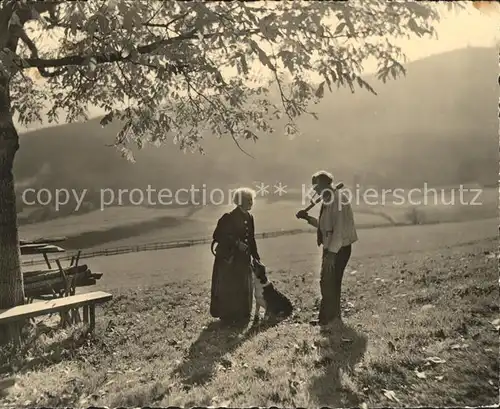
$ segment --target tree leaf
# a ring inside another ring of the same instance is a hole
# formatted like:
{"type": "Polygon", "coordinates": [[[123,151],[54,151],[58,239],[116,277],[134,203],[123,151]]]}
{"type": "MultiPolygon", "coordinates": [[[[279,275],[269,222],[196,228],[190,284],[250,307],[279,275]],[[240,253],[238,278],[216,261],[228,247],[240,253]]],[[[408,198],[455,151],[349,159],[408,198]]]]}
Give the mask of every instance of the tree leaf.
{"type": "Polygon", "coordinates": [[[267,55],[259,46],[254,40],[250,40],[250,44],[252,48],[258,55],[258,57],[263,66],[267,66],[271,71],[275,71],[275,67],[274,66],[267,55]]]}
{"type": "Polygon", "coordinates": [[[315,96],[320,99],[323,98],[324,94],[324,89],[325,81],[324,81],[322,82],[321,82],[315,93],[315,96]]]}
{"type": "Polygon", "coordinates": [[[114,112],[108,112],[100,121],[100,125],[104,127],[105,126],[111,122],[112,122],[114,114],[112,113],[114,112]]]}
{"type": "Polygon", "coordinates": [[[339,35],[344,29],[346,27],[346,23],[344,22],[340,22],[342,23],[338,24],[335,30],[334,35],[335,36],[339,35]]]}
{"type": "Polygon", "coordinates": [[[134,29],[134,11],[131,9],[124,15],[123,20],[123,25],[126,30],[131,31],[134,29]]]}

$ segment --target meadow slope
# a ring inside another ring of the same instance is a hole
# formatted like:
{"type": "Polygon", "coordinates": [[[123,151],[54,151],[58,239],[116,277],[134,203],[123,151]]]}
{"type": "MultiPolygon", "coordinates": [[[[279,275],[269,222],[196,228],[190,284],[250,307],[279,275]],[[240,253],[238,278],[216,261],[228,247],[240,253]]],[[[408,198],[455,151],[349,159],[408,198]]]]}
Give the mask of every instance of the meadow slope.
{"type": "Polygon", "coordinates": [[[290,296],[296,307],[295,315],[275,326],[251,327],[241,333],[222,328],[208,315],[211,258],[204,247],[134,254],[118,258],[93,259],[90,266],[115,264],[115,269],[107,272],[101,285],[113,292],[114,300],[98,312],[98,326],[94,338],[87,338],[82,328],[40,337],[30,348],[26,356],[14,359],[2,354],[0,365],[4,372],[15,370],[19,377],[18,385],[1,402],[6,406],[16,402],[16,406],[207,406],[264,406],[307,407],[321,405],[351,407],[365,403],[369,406],[478,406],[498,403],[498,296],[497,221],[362,230],[344,281],[343,306],[345,325],[325,334],[307,323],[317,312],[318,298],[317,249],[311,234],[261,241],[263,258],[274,270],[269,274],[280,289],[290,296]]]}

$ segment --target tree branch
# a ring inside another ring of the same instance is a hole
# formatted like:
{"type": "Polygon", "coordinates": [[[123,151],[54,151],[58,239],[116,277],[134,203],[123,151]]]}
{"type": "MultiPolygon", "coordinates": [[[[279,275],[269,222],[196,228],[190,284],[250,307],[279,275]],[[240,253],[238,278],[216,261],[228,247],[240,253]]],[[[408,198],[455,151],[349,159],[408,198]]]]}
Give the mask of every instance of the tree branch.
{"type": "MultiPolygon", "coordinates": [[[[33,58],[38,58],[38,52],[37,48],[35,44],[29,37],[24,29],[20,27],[17,28],[17,33],[19,37],[28,48],[30,51],[33,58]]],[[[41,76],[46,78],[53,77],[57,76],[67,71],[66,66],[61,69],[56,70],[53,72],[49,72],[41,67],[37,67],[39,72],[41,76]]]]}
{"type": "MultiPolygon", "coordinates": [[[[33,67],[40,68],[51,68],[64,67],[74,65],[85,65],[91,58],[95,64],[113,63],[130,60],[130,55],[123,55],[122,52],[116,51],[111,53],[103,53],[84,56],[80,55],[73,55],[54,59],[32,58],[24,59],[23,68],[29,68],[33,67]]],[[[155,42],[137,47],[136,52],[141,55],[147,54],[151,54],[163,46],[170,45],[180,42],[200,38],[197,34],[197,30],[194,29],[188,32],[172,38],[160,40],[155,42]]],[[[170,68],[174,74],[179,74],[183,69],[188,68],[186,64],[180,65],[176,65],[172,64],[170,68]]],[[[235,34],[240,35],[250,35],[258,33],[260,29],[246,30],[235,34]]],[[[210,33],[202,36],[203,40],[222,34],[220,33],[210,33]]]]}
{"type": "MultiPolygon", "coordinates": [[[[35,12],[39,14],[46,12],[53,18],[55,15],[56,6],[64,2],[60,0],[48,1],[38,1],[30,0],[24,3],[12,2],[7,4],[12,6],[10,17],[16,14],[17,18],[17,22],[10,25],[8,29],[11,35],[8,42],[8,48],[15,53],[17,48],[19,39],[26,45],[31,53],[31,58],[38,59],[38,50],[36,45],[33,40],[30,39],[24,28],[25,23],[36,18],[35,12]]],[[[50,73],[42,67],[37,67],[41,76],[46,77],[51,77],[56,76],[65,72],[66,68],[50,73]]]]}
{"type": "Polygon", "coordinates": [[[172,19],[172,20],[167,23],[163,24],[155,23],[151,23],[151,20],[156,16],[154,16],[148,21],[143,24],[144,26],[149,27],[167,28],[168,29],[171,25],[180,20],[186,17],[191,11],[190,9],[189,11],[172,19]]]}

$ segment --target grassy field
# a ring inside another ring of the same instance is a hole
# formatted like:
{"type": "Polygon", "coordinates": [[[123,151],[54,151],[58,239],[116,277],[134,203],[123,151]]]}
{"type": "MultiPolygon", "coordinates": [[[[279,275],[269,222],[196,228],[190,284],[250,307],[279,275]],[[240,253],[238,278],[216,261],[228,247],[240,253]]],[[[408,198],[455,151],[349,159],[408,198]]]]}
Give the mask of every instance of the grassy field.
{"type": "Polygon", "coordinates": [[[291,318],[274,326],[249,327],[241,332],[221,328],[208,314],[211,259],[205,246],[89,260],[92,269],[106,271],[100,286],[113,292],[114,300],[98,312],[98,324],[94,337],[88,338],[82,328],[43,335],[28,348],[24,356],[9,360],[4,354],[0,366],[6,373],[14,366],[19,382],[1,402],[7,406],[92,406],[262,406],[309,407],[323,405],[342,407],[366,406],[478,406],[498,403],[498,299],[497,220],[462,223],[362,230],[344,279],[343,300],[344,326],[334,327],[329,334],[307,324],[317,313],[319,286],[317,268],[318,251],[310,234],[259,241],[263,260],[274,269],[269,275],[292,300],[297,309],[291,318]],[[103,269],[108,264],[116,267],[111,271],[103,269]]]}

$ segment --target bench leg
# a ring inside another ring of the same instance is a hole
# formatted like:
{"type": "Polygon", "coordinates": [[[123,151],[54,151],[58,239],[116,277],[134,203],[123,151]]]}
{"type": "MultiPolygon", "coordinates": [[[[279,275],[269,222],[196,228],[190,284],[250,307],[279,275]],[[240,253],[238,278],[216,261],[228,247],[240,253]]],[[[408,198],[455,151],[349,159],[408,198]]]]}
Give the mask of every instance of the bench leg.
{"type": "Polygon", "coordinates": [[[95,327],[95,304],[92,304],[88,307],[90,307],[90,321],[89,325],[90,331],[93,331],[95,327]]]}
{"type": "Polygon", "coordinates": [[[78,309],[74,308],[76,309],[71,310],[72,319],[72,323],[75,324],[77,324],[81,322],[80,315],[78,309]]]}
{"type": "Polygon", "coordinates": [[[90,306],[86,305],[84,306],[83,307],[83,319],[84,323],[89,323],[89,307],[90,306]]]}
{"type": "Polygon", "coordinates": [[[19,323],[13,323],[8,326],[9,339],[10,338],[13,342],[14,344],[16,349],[20,349],[22,344],[21,335],[21,324],[19,323]]]}
{"type": "Polygon", "coordinates": [[[68,310],[64,311],[62,311],[60,312],[61,320],[61,324],[62,328],[66,328],[71,325],[72,320],[71,318],[70,311],[68,310]]]}

